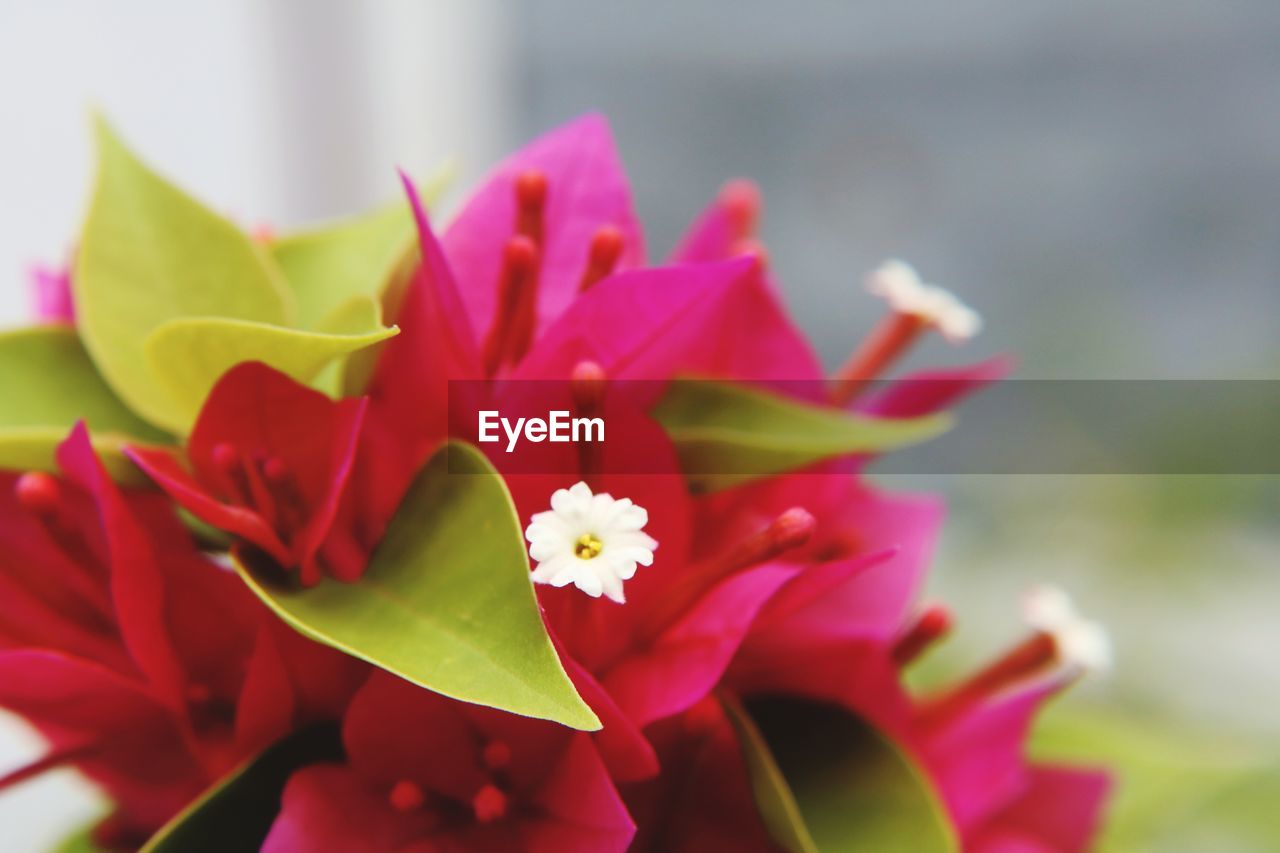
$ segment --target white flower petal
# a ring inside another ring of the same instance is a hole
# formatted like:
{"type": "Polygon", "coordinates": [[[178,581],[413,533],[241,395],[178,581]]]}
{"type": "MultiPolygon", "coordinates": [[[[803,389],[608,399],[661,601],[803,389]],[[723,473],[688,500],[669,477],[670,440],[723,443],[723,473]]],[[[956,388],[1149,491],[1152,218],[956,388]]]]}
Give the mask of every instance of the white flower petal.
{"type": "Polygon", "coordinates": [[[625,604],[625,596],[623,588],[623,577],[609,575],[601,578],[604,594],[610,599],[619,604],[625,604]]]}
{"type": "Polygon", "coordinates": [[[868,291],[887,300],[895,312],[916,316],[938,329],[950,342],[957,343],[973,337],[981,330],[981,317],[948,291],[935,285],[924,283],[914,268],[900,260],[889,260],[869,274],[866,281],[868,291]]]}
{"type": "Polygon", "coordinates": [[[1112,663],[1111,643],[1107,632],[1101,624],[1081,617],[1068,594],[1055,586],[1041,586],[1033,589],[1025,596],[1023,606],[1024,618],[1029,626],[1052,637],[1058,654],[1064,666],[1087,671],[1103,671],[1109,669],[1112,663]]]}
{"type": "Polygon", "coordinates": [[[563,587],[571,583],[591,597],[605,595],[615,602],[625,603],[623,582],[633,577],[638,565],[651,566],[658,542],[642,531],[649,518],[647,511],[627,498],[614,499],[609,493],[593,494],[586,482],[580,482],[567,489],[556,490],[551,497],[551,510],[533,514],[525,531],[531,557],[537,564],[531,575],[534,582],[563,587]],[[595,552],[579,554],[580,542],[585,535],[594,539],[600,546],[595,552]]]}
{"type": "Polygon", "coordinates": [[[599,597],[603,591],[603,584],[602,580],[595,572],[588,570],[579,570],[575,576],[575,585],[582,591],[592,597],[599,597]]]}

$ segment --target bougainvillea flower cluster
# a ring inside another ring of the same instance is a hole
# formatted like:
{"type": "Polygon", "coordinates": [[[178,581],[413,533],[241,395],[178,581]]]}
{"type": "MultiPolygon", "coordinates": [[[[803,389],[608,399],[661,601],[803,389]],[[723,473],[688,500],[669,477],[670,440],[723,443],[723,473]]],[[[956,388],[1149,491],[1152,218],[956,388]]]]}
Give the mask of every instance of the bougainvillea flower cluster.
{"type": "Polygon", "coordinates": [[[100,178],[72,271],[38,278],[43,328],[0,340],[0,357],[24,365],[9,391],[29,420],[0,426],[0,704],[26,718],[49,744],[46,755],[0,779],[7,788],[50,768],[73,765],[100,786],[113,810],[90,834],[101,849],[183,849],[192,832],[223,850],[1083,850],[1096,833],[1109,785],[1104,771],[1031,762],[1025,741],[1043,703],[1110,658],[1102,628],[1078,617],[1061,591],[1037,589],[1026,600],[1028,636],[989,664],[926,692],[909,689],[903,674],[960,621],[946,606],[920,602],[944,510],[938,498],[885,492],[863,473],[869,459],[937,431],[956,401],[1007,372],[1006,360],[882,381],[920,336],[933,330],[959,344],[979,331],[977,314],[897,260],[876,269],[866,283],[889,309],[831,377],[786,312],[759,231],[761,196],[750,182],[732,181],[696,219],[667,263],[651,264],[608,124],[592,115],[549,133],[496,167],[437,233],[424,191],[405,176],[406,201],[362,219],[299,235],[245,234],[148,170],[102,126],[100,178]],[[501,447],[478,445],[468,416],[479,407],[519,413],[553,408],[605,419],[615,439],[599,446],[532,442],[517,465],[501,447]],[[621,400],[617,384],[635,381],[648,390],[621,400]]]}

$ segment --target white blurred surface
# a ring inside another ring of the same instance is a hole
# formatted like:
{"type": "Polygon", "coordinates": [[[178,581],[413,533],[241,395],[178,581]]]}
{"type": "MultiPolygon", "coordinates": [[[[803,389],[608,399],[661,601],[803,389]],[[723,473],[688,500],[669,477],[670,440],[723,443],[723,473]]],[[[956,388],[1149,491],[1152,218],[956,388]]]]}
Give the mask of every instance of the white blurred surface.
{"type": "MultiPolygon", "coordinates": [[[[247,224],[291,224],[351,213],[397,193],[396,166],[424,174],[446,158],[458,158],[463,174],[475,174],[497,156],[504,115],[503,18],[491,0],[384,0],[375,4],[322,0],[286,0],[269,4],[235,0],[206,3],[70,0],[25,0],[0,7],[0,329],[24,324],[30,314],[25,274],[32,263],[57,263],[66,258],[86,203],[92,169],[88,114],[99,108],[148,162],[216,208],[247,224]]],[[[8,853],[44,850],[98,812],[90,787],[63,770],[0,794],[0,849],[8,853]]],[[[41,745],[24,726],[0,715],[0,775],[40,755],[41,745]]]]}
{"type": "Polygon", "coordinates": [[[10,326],[27,311],[24,273],[31,263],[65,259],[86,203],[92,167],[88,123],[90,109],[100,109],[148,162],[219,210],[248,224],[290,224],[351,213],[394,196],[397,166],[423,174],[447,158],[458,157],[464,174],[474,174],[496,157],[504,121],[503,17],[493,2],[388,0],[369,5],[337,0],[282,0],[268,4],[239,0],[193,5],[159,1],[98,3],[91,0],[29,1],[0,5],[0,320],[10,326]]]}

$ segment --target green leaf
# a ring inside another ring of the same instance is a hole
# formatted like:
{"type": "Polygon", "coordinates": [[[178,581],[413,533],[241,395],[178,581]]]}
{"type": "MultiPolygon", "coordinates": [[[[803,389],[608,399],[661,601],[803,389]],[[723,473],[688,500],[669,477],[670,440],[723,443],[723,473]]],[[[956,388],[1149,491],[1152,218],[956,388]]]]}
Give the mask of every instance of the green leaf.
{"type": "Polygon", "coordinates": [[[161,828],[141,849],[146,853],[215,853],[259,849],[280,809],[283,790],[293,771],[314,763],[340,761],[343,757],[340,735],[335,725],[317,725],[291,734],[234,770],[161,828]]]}
{"type": "Polygon", "coordinates": [[[684,473],[695,489],[708,490],[724,489],[755,478],[798,469],[830,457],[859,453],[882,452],[936,437],[950,427],[951,417],[945,414],[911,419],[866,418],[834,408],[807,404],[757,388],[709,380],[690,379],[673,382],[653,413],[675,443],[684,473]]]}
{"type": "MultiPolygon", "coordinates": [[[[367,295],[358,295],[350,298],[332,312],[322,323],[318,331],[327,334],[358,334],[368,330],[382,327],[382,311],[379,302],[367,295]]],[[[358,356],[368,355],[368,376],[372,375],[381,346],[373,345],[346,356],[335,358],[321,371],[312,384],[317,388],[334,397],[347,396],[359,396],[367,378],[362,371],[360,381],[348,383],[349,364],[358,356]],[[362,386],[349,389],[348,384],[362,386]]],[[[363,369],[366,365],[362,360],[359,365],[363,369]]]]}
{"type": "Polygon", "coordinates": [[[181,407],[155,380],[144,357],[144,343],[154,330],[171,319],[189,317],[226,317],[268,324],[287,324],[292,309],[286,284],[268,255],[230,222],[207,209],[147,168],[128,150],[101,119],[95,124],[99,165],[94,193],[79,247],[73,281],[78,326],[89,351],[108,383],[134,411],[155,425],[173,430],[188,421],[181,407]]]}
{"type": "MultiPolygon", "coordinates": [[[[303,328],[317,330],[329,327],[328,319],[353,297],[366,296],[380,302],[396,270],[407,256],[417,256],[416,230],[411,209],[406,201],[399,200],[359,217],[283,237],[271,244],[272,254],[284,273],[297,300],[299,325],[303,328]]],[[[446,165],[418,186],[424,204],[435,200],[451,178],[454,170],[446,165]]]]}
{"type": "Polygon", "coordinates": [[[260,559],[241,557],[237,569],[256,594],[301,633],[373,664],[414,683],[450,697],[587,730],[599,729],[599,720],[578,695],[560,663],[542,621],[532,586],[520,523],[503,480],[476,448],[453,442],[436,453],[411,486],[362,580],[351,585],[327,580],[310,589],[299,588],[260,559]]]}
{"type": "Polygon", "coordinates": [[[811,853],[818,849],[810,833],[794,796],[760,731],[736,698],[726,695],[720,698],[728,716],[739,736],[753,791],[764,824],[775,841],[785,849],[794,853],[811,853]]]}
{"type": "Polygon", "coordinates": [[[775,840],[791,851],[862,851],[917,853],[958,850],[946,815],[924,776],[898,748],[873,727],[838,706],[789,697],[761,697],[747,700],[744,710],[727,705],[739,735],[761,813],[775,840]]]}
{"type": "Polygon", "coordinates": [[[83,419],[91,429],[94,443],[115,478],[137,481],[141,476],[119,450],[124,439],[145,443],[168,443],[168,437],[134,415],[109,388],[95,368],[73,329],[62,326],[40,326],[0,335],[0,398],[5,401],[0,410],[0,469],[57,471],[53,453],[76,422],[83,419]]]}
{"type": "Polygon", "coordinates": [[[174,319],[157,328],[145,344],[147,360],[152,372],[167,391],[176,405],[174,427],[184,432],[195,419],[206,396],[223,373],[237,364],[247,361],[261,361],[303,382],[308,382],[334,359],[382,341],[398,333],[398,328],[377,327],[357,334],[330,334],[297,330],[247,321],[213,318],[174,319]]]}

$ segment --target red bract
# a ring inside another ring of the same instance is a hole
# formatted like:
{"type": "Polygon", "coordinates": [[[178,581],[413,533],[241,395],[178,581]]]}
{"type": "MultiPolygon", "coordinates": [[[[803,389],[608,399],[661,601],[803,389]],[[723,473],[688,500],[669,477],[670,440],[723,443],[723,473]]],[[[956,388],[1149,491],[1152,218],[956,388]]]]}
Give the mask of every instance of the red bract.
{"type": "Polygon", "coordinates": [[[0,577],[5,602],[0,621],[0,704],[27,718],[50,742],[51,754],[34,767],[9,777],[10,782],[63,762],[75,765],[106,790],[119,810],[102,831],[104,844],[140,841],[233,765],[305,719],[337,713],[353,662],[296,638],[277,637],[268,615],[235,577],[197,552],[166,501],[153,493],[122,492],[106,475],[81,425],[57,451],[64,476],[0,474],[0,542],[15,559],[5,561],[0,577]],[[332,684],[333,693],[305,692],[293,684],[296,675],[332,684]]]}
{"type": "MultiPolygon", "coordinates": [[[[675,474],[616,474],[621,454],[643,454],[655,471],[677,471],[674,449],[659,427],[640,412],[621,407],[609,414],[609,424],[628,440],[607,445],[592,467],[561,475],[512,475],[507,479],[522,519],[547,508],[551,492],[585,478],[595,492],[627,497],[650,512],[646,531],[661,543],[652,566],[642,567],[627,584],[625,606],[603,598],[590,598],[574,588],[537,587],[549,629],[562,645],[564,652],[598,681],[634,725],[640,727],[693,706],[714,687],[760,607],[797,569],[777,559],[807,535],[805,519],[797,518],[795,531],[773,519],[764,519],[720,552],[698,553],[694,540],[695,509],[683,478],[675,474]]],[[[575,448],[569,445],[538,445],[548,470],[576,470],[575,448]]]]}
{"type": "Polygon", "coordinates": [[[902,670],[945,631],[946,621],[912,613],[943,517],[937,500],[880,493],[858,479],[861,459],[838,459],[708,496],[691,496],[670,439],[648,412],[653,400],[608,395],[609,380],[653,380],[651,396],[679,374],[775,384],[813,401],[889,418],[935,413],[1008,370],[1005,361],[913,376],[878,390],[871,383],[930,323],[898,305],[829,385],[811,348],[783,311],[758,237],[759,193],[748,184],[732,183],[696,222],[667,267],[645,268],[642,234],[607,125],[590,116],[545,136],[497,167],[439,239],[407,179],[423,259],[406,291],[386,301],[403,333],[385,344],[364,399],[333,401],[258,363],[227,372],[207,399],[183,454],[133,447],[128,452],[174,500],[201,519],[258,548],[311,585],[323,576],[356,582],[423,462],[450,436],[469,436],[480,404],[508,415],[607,412],[611,440],[598,448],[546,442],[527,451],[521,472],[494,450],[522,521],[548,508],[553,492],[578,483],[647,509],[646,547],[611,576],[610,599],[539,584],[538,601],[567,673],[605,727],[592,735],[448,699],[306,641],[268,615],[229,574],[200,556],[160,496],[123,495],[106,479],[81,429],[62,450],[67,482],[31,478],[0,512],[0,533],[19,565],[0,576],[0,592],[16,603],[0,620],[0,698],[29,716],[54,744],[49,763],[74,762],[109,788],[129,832],[148,832],[238,759],[308,720],[342,718],[346,762],[305,767],[289,780],[266,850],[581,850],[638,849],[769,849],[737,737],[720,700],[782,693],[836,704],[875,725],[924,770],[965,849],[1080,849],[1091,834],[1106,783],[1098,774],[1028,765],[1022,752],[1032,715],[1064,683],[1041,636],[1005,663],[937,696],[915,697],[903,686],[902,670]]]}
{"type": "Polygon", "coordinates": [[[639,827],[632,850],[659,853],[670,851],[772,851],[777,849],[759,817],[738,736],[717,699],[708,697],[682,714],[655,724],[648,729],[664,768],[659,778],[622,787],[624,798],[639,827]]]}
{"type": "MultiPolygon", "coordinates": [[[[929,547],[939,518],[936,508],[876,495],[849,483],[844,498],[826,508],[814,502],[820,529],[811,546],[815,558],[836,547],[853,548],[859,555],[811,565],[782,588],[760,612],[725,678],[725,687],[740,695],[788,694],[838,704],[879,728],[925,770],[966,849],[995,849],[1012,838],[1045,845],[1043,849],[1079,850],[1092,833],[1105,787],[1105,775],[1073,770],[1056,777],[1026,762],[1025,746],[1034,714],[1073,675],[1055,668],[1059,654],[1047,637],[1036,635],[1001,662],[939,697],[916,699],[903,688],[900,672],[948,630],[946,611],[933,610],[914,617],[909,609],[927,563],[929,547]],[[1074,795],[1057,802],[1039,792],[1044,779],[1053,779],[1074,795]],[[902,547],[890,547],[898,536],[902,547]]],[[[830,500],[840,494],[816,486],[815,496],[830,500]]],[[[770,485],[785,492],[785,479],[770,485]]]]}
{"type": "Polygon", "coordinates": [[[364,556],[350,557],[349,531],[330,532],[353,464],[366,406],[362,400],[333,401],[260,363],[245,363],[231,370],[217,383],[204,405],[186,447],[187,467],[178,453],[139,447],[128,448],[129,456],[180,504],[203,521],[241,537],[269,553],[284,569],[299,569],[303,584],[317,583],[323,567],[340,579],[353,580],[363,568],[364,556]]]}
{"type": "Polygon", "coordinates": [[[462,301],[481,342],[501,323],[500,316],[515,306],[502,304],[501,283],[504,251],[514,237],[524,237],[536,247],[536,282],[531,282],[533,310],[529,319],[536,334],[574,302],[588,269],[593,241],[603,228],[615,233],[621,245],[614,259],[618,270],[638,266],[644,261],[643,237],[632,207],[629,187],[606,120],[591,114],[543,136],[498,165],[472,195],[445,234],[441,243],[462,288],[462,301]]]}
{"type": "Polygon", "coordinates": [[[374,673],[353,700],[342,728],[348,763],[317,765],[296,772],[285,789],[282,811],[263,846],[265,851],[438,850],[620,851],[626,849],[635,829],[589,737],[554,724],[463,703],[415,687],[384,673],[374,673]]]}
{"type": "Polygon", "coordinates": [[[971,849],[983,853],[1071,853],[1088,850],[1099,828],[1105,801],[1111,787],[1110,775],[1102,772],[1044,765],[1031,767],[1026,775],[1019,794],[975,831],[970,842],[971,849]]]}

